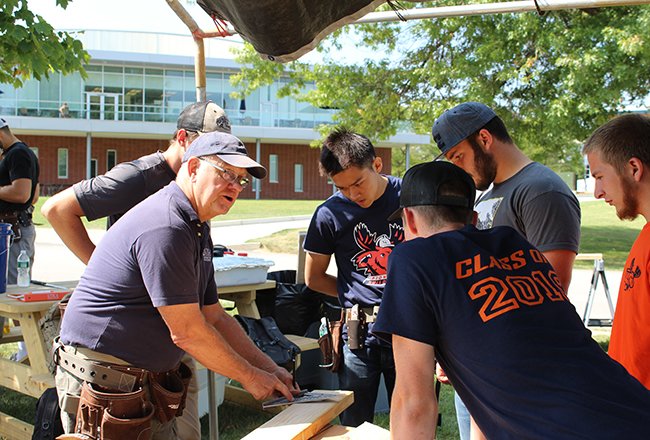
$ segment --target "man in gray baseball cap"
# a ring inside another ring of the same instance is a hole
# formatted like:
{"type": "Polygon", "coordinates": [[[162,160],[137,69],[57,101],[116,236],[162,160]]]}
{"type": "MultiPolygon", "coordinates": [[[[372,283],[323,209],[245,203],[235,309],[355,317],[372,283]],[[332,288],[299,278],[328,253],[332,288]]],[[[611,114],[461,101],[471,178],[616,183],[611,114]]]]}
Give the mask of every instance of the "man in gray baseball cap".
{"type": "Polygon", "coordinates": [[[484,126],[491,120],[497,116],[492,109],[483,104],[476,102],[466,102],[444,112],[433,124],[432,133],[434,140],[441,151],[440,155],[435,159],[438,159],[470,135],[484,126]]]}
{"type": "MultiPolygon", "coordinates": [[[[214,132],[200,137],[193,142],[184,153],[182,162],[185,163],[192,157],[202,158],[205,156],[215,155],[222,161],[231,166],[244,169],[253,176],[259,179],[265,178],[267,173],[266,169],[261,165],[249,157],[246,147],[241,140],[231,134],[218,132],[214,132]]],[[[226,172],[223,169],[219,168],[222,172],[226,172]]]]}
{"type": "MultiPolygon", "coordinates": [[[[183,156],[190,143],[204,133],[217,132],[230,133],[231,125],[223,109],[211,101],[204,101],[190,104],[183,109],[177,120],[177,127],[167,149],[149,154],[132,161],[119,164],[102,175],[79,182],[50,198],[44,205],[41,211],[65,244],[86,265],[96,248],[82,221],[82,217],[92,220],[107,217],[107,230],[133,207],[174,180],[181,166],[183,156]]],[[[178,421],[179,436],[182,440],[200,438],[200,424],[198,410],[198,384],[194,378],[190,385],[185,411],[178,421]]],[[[194,362],[186,357],[186,362],[196,372],[194,362]]]]}
{"type": "MultiPolygon", "coordinates": [[[[554,269],[562,286],[568,291],[574,260],[579,248],[580,228],[580,206],[575,196],[564,182],[552,170],[528,158],[515,144],[501,118],[490,108],[484,104],[476,102],[465,102],[446,111],[433,123],[432,132],[434,140],[446,159],[466,171],[473,179],[478,190],[485,191],[478,199],[474,208],[478,215],[477,228],[486,229],[498,226],[511,226],[542,252],[554,269]]],[[[468,412],[456,402],[461,440],[469,439],[469,416],[462,422],[461,417],[468,412]]]]}

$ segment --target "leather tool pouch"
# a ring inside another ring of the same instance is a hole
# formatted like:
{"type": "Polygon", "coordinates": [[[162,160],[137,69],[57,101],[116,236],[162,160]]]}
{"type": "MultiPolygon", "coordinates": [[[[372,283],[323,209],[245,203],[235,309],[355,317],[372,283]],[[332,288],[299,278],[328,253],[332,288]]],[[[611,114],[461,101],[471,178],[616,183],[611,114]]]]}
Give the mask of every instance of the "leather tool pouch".
{"type": "Polygon", "coordinates": [[[156,410],[156,415],[161,423],[166,423],[182,413],[185,404],[185,400],[187,389],[181,376],[178,371],[170,371],[163,373],[151,373],[150,378],[150,382],[151,398],[156,410]]]}
{"type": "Polygon", "coordinates": [[[177,413],[176,416],[179,417],[181,416],[185,407],[187,395],[191,379],[193,374],[191,368],[187,365],[181,361],[178,371],[178,375],[179,374],[183,383],[184,389],[181,404],[177,413]]]}
{"type": "Polygon", "coordinates": [[[358,318],[354,319],[349,319],[349,317],[346,317],[346,323],[348,331],[348,347],[351,349],[359,349],[364,347],[366,337],[367,329],[367,324],[365,318],[365,314],[363,310],[359,310],[358,314],[358,318]]]}
{"type": "Polygon", "coordinates": [[[126,439],[136,439],[140,440],[151,439],[151,419],[154,413],[153,405],[148,400],[143,388],[130,392],[120,392],[106,389],[95,384],[85,382],[82,388],[76,420],[75,433],[86,435],[93,439],[101,440],[126,439]]]}
{"type": "Polygon", "coordinates": [[[341,319],[337,321],[332,321],[328,320],[328,333],[319,338],[318,342],[319,344],[323,360],[321,367],[326,368],[332,372],[337,372],[339,368],[342,357],[343,339],[342,335],[343,323],[344,325],[345,310],[342,310],[341,319]]]}
{"type": "Polygon", "coordinates": [[[10,214],[0,215],[0,222],[7,223],[11,224],[12,231],[13,233],[12,242],[18,242],[21,238],[21,232],[19,219],[17,215],[13,214],[9,215],[10,214]]]}

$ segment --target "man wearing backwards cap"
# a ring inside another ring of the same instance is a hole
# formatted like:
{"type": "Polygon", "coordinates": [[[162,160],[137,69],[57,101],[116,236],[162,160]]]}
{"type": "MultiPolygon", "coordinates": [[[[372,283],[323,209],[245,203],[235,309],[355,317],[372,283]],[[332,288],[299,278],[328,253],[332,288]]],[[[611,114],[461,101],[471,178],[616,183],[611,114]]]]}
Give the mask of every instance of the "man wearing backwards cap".
{"type": "Polygon", "coordinates": [[[615,439],[650,438],[650,393],[619,364],[611,359],[590,336],[562,288],[553,269],[540,252],[509,226],[480,230],[472,226],[475,190],[472,178],[458,167],[446,162],[431,162],[413,166],[403,178],[399,209],[391,219],[401,216],[407,241],[397,246],[389,258],[387,283],[373,333],[392,342],[397,373],[390,420],[392,439],[434,439],[438,407],[434,390],[434,363],[437,358],[481,429],[489,439],[615,439]]]}
{"type": "MultiPolygon", "coordinates": [[[[568,292],[574,260],[579,248],[580,228],[580,206],[575,196],[564,182],[550,169],[529,159],[517,146],[510,136],[502,120],[486,105],[476,102],[466,102],[446,111],[434,122],[432,130],[433,137],[444,157],[470,174],[479,190],[488,190],[481,195],[474,208],[478,215],[477,228],[484,229],[499,226],[509,226],[513,228],[540,250],[555,270],[564,289],[568,292]]],[[[469,440],[469,418],[462,402],[456,399],[457,416],[462,440],[469,440]]]]}
{"type": "MultiPolygon", "coordinates": [[[[192,103],[184,108],[177,119],[177,129],[164,152],[159,151],[139,158],[133,161],[119,164],[105,174],[80,182],[50,198],[43,206],[41,211],[65,244],[83,263],[87,264],[95,248],[82,221],[84,216],[91,221],[107,216],[107,229],[134,206],[174,180],[180,167],[183,155],[188,145],[201,134],[216,131],[230,133],[231,129],[230,123],[223,109],[210,101],[192,103]]],[[[191,383],[184,414],[178,421],[180,439],[191,440],[200,437],[200,421],[198,411],[198,383],[195,376],[191,383]]],[[[195,363],[188,357],[185,361],[196,372],[195,363]]]]}
{"type": "MultiPolygon", "coordinates": [[[[116,384],[101,384],[70,367],[86,357],[103,364],[126,364],[167,377],[178,377],[176,371],[185,351],[211,370],[236,380],[258,400],[279,393],[290,399],[295,390],[290,374],[276,364],[253,344],[236,321],[225,312],[218,301],[212,262],[212,244],[208,219],[227,213],[244,187],[249,184],[249,175],[264,179],[267,170],[249,157],[243,143],[231,134],[212,132],[201,136],[188,147],[175,181],[133,208],[111,227],[97,247],[67,307],[61,329],[61,347],[58,351],[59,361],[56,377],[64,427],[67,433],[74,429],[75,410],[68,395],[78,396],[83,382],[91,382],[84,388],[92,390],[100,386],[113,389],[116,384]],[[65,364],[65,356],[73,357],[65,364]]],[[[177,439],[174,410],[182,408],[182,401],[173,400],[160,404],[152,381],[144,386],[151,394],[156,411],[151,424],[154,439],[177,439]]],[[[119,438],[137,438],[134,432],[119,438]]],[[[76,427],[85,427],[85,421],[80,420],[76,427]]]]}

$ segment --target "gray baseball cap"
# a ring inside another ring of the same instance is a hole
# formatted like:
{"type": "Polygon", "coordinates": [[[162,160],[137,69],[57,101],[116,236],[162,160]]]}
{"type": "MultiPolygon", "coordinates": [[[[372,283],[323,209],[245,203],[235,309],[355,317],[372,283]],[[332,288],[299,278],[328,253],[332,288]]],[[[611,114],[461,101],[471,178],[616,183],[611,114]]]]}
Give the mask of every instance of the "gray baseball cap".
{"type": "Polygon", "coordinates": [[[204,101],[191,104],[185,107],[180,114],[177,123],[177,129],[183,129],[194,132],[203,133],[218,131],[226,133],[231,133],[231,124],[225,112],[221,107],[210,101],[204,101]]]}
{"type": "Polygon", "coordinates": [[[232,134],[215,131],[210,133],[203,134],[193,141],[186,150],[181,161],[186,162],[192,157],[199,157],[215,155],[224,162],[235,167],[244,168],[254,177],[261,179],[265,178],[267,174],[266,169],[260,164],[248,156],[247,150],[243,142],[232,134]]]}
{"type": "Polygon", "coordinates": [[[446,111],[439,117],[435,121],[432,128],[432,134],[433,138],[441,152],[436,160],[445,154],[459,143],[484,126],[491,120],[497,116],[493,110],[484,104],[476,102],[467,102],[458,105],[446,111]]]}

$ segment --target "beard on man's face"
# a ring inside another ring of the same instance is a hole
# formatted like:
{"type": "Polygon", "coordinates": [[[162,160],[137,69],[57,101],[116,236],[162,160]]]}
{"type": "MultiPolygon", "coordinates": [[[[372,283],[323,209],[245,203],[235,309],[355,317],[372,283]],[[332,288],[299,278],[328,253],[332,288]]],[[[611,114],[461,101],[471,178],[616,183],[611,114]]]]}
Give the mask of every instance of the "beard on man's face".
{"type": "Polygon", "coordinates": [[[639,203],[638,198],[638,191],[632,179],[626,176],[620,176],[621,186],[623,194],[623,205],[619,207],[616,207],[617,216],[622,220],[634,220],[638,217],[639,213],[638,207],[639,203]]]}
{"type": "Polygon", "coordinates": [[[477,140],[473,138],[469,138],[468,140],[473,150],[474,154],[475,175],[472,176],[475,181],[476,189],[482,191],[486,190],[492,183],[495,179],[497,170],[496,162],[492,154],[485,152],[479,144],[477,140]]]}

